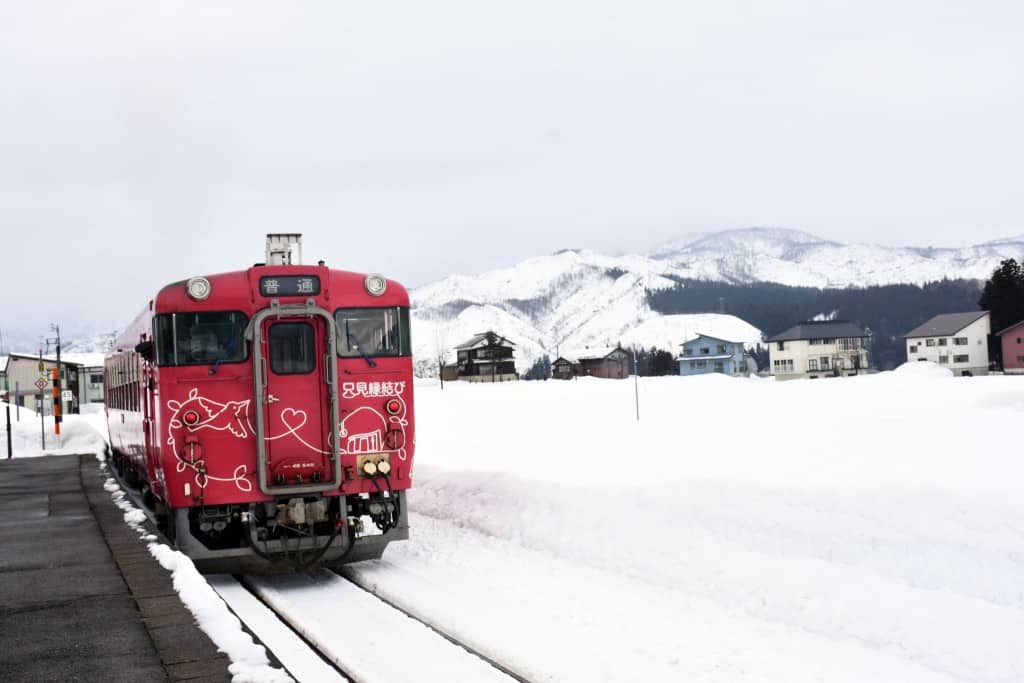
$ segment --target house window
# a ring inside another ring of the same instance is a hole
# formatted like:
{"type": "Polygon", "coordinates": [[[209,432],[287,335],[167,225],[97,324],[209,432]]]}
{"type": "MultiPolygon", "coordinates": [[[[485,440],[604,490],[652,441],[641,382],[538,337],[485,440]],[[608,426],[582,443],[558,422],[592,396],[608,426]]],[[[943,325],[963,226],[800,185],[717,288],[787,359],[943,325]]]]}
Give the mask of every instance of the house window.
{"type": "Polygon", "coordinates": [[[784,350],[784,343],[783,341],[779,341],[778,343],[777,341],[777,350],[784,350]]]}
{"type": "Polygon", "coordinates": [[[926,346],[929,347],[933,347],[937,344],[935,339],[927,339],[926,342],[926,346]]]}
{"type": "Polygon", "coordinates": [[[690,347],[684,347],[684,355],[691,355],[692,351],[692,348],[690,347]]]}
{"type": "Polygon", "coordinates": [[[836,369],[841,370],[845,368],[844,358],[837,358],[835,361],[834,365],[836,369]]]}
{"type": "Polygon", "coordinates": [[[955,337],[954,340],[954,345],[960,346],[968,344],[968,337],[955,337]]]}
{"type": "Polygon", "coordinates": [[[90,383],[94,385],[99,385],[103,383],[103,374],[90,374],[90,383]]]}
{"type": "Polygon", "coordinates": [[[1024,363],[1024,356],[1017,356],[1017,361],[1020,363],[1024,363]]]}
{"type": "Polygon", "coordinates": [[[909,353],[916,353],[918,350],[918,346],[916,345],[914,345],[909,347],[909,353]]]}
{"type": "Polygon", "coordinates": [[[808,362],[808,370],[813,372],[818,370],[818,363],[817,359],[810,359],[808,362]]]}
{"type": "Polygon", "coordinates": [[[718,345],[717,348],[719,353],[726,353],[726,346],[724,345],[718,345]]]}
{"type": "Polygon", "coordinates": [[[965,355],[955,355],[953,359],[953,363],[965,363],[969,362],[969,355],[963,354],[965,355]]]}
{"type": "Polygon", "coordinates": [[[938,345],[941,346],[947,346],[947,341],[949,341],[945,338],[942,338],[938,339],[938,345]]]}
{"type": "Polygon", "coordinates": [[[787,373],[793,371],[793,359],[788,359],[786,360],[778,360],[774,361],[774,368],[776,373],[787,373]]]}
{"type": "Polygon", "coordinates": [[[701,353],[706,355],[709,354],[709,347],[701,347],[701,353]]]}
{"type": "Polygon", "coordinates": [[[724,366],[722,362],[718,361],[716,361],[714,365],[714,371],[717,373],[723,373],[724,371],[724,366]]]}
{"type": "Polygon", "coordinates": [[[827,357],[821,357],[820,360],[820,366],[821,370],[828,370],[829,368],[829,358],[827,357]]]}
{"type": "Polygon", "coordinates": [[[939,356],[938,360],[940,364],[948,364],[949,362],[949,356],[944,355],[940,356],[939,356]]]}

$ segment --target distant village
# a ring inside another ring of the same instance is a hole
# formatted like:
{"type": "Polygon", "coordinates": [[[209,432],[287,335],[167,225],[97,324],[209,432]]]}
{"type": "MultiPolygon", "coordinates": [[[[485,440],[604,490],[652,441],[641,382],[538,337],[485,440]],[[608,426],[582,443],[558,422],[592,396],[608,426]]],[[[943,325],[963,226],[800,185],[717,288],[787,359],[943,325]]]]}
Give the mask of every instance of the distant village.
{"type": "MultiPolygon", "coordinates": [[[[872,333],[857,323],[832,318],[801,321],[757,344],[697,332],[671,350],[613,346],[557,349],[554,358],[542,356],[525,372],[517,371],[515,342],[496,329],[481,331],[452,349],[437,348],[436,367],[419,365],[418,374],[439,376],[442,382],[505,382],[522,380],[570,380],[584,377],[623,379],[632,375],[692,375],[717,374],[734,377],[762,376],[780,381],[850,377],[877,372],[879,365],[871,356],[872,333]],[[456,362],[445,362],[453,349],[456,362]]],[[[904,340],[906,362],[931,362],[962,378],[997,373],[1024,376],[1024,268],[1013,259],[1006,259],[984,285],[977,310],[937,314],[899,336],[887,335],[887,341],[904,340]],[[1003,326],[993,331],[993,318],[1003,326]]],[[[105,369],[103,353],[67,354],[62,358],[58,355],[0,354],[0,400],[50,415],[57,400],[63,413],[77,413],[84,404],[104,402],[105,369]]]]}
{"type": "MultiPolygon", "coordinates": [[[[553,360],[541,359],[528,374],[516,372],[515,342],[493,329],[479,333],[455,347],[456,362],[439,366],[441,381],[504,382],[531,379],[571,380],[582,377],[624,379],[640,370],[640,374],[675,374],[687,376],[715,373],[734,377],[761,376],[784,380],[833,378],[863,375],[877,371],[871,362],[868,330],[844,320],[804,321],[766,339],[768,362],[760,371],[748,343],[697,333],[683,343],[660,370],[652,370],[651,353],[647,354],[647,367],[637,364],[637,350],[616,346],[561,350],[553,360]]],[[[949,369],[956,376],[968,377],[993,373],[1024,374],[1024,320],[992,333],[989,310],[939,314],[904,334],[908,362],[928,361],[949,369]]],[[[57,370],[57,357],[14,353],[0,358],[0,390],[13,406],[25,406],[48,414],[52,411],[51,384],[47,384],[45,393],[37,384],[41,375],[49,377],[57,370]]],[[[78,354],[63,358],[60,364],[63,411],[76,414],[83,404],[104,402],[104,374],[102,354],[78,354]]]]}
{"type": "MultiPolygon", "coordinates": [[[[760,369],[746,343],[698,333],[683,343],[673,357],[673,374],[688,376],[714,373],[743,377],[755,374],[782,380],[831,378],[862,375],[876,371],[869,356],[869,332],[853,322],[832,319],[801,322],[765,340],[769,357],[767,367],[760,369]]],[[[908,363],[928,361],[949,369],[954,375],[966,377],[998,372],[1024,375],[1024,319],[992,334],[990,311],[971,311],[936,315],[904,335],[908,363]]],[[[515,368],[515,343],[494,329],[477,334],[455,347],[457,362],[440,366],[442,381],[503,382],[521,379],[515,368]]],[[[528,379],[572,379],[582,377],[622,379],[638,371],[635,351],[618,346],[560,351],[548,366],[542,360],[528,379]]]]}

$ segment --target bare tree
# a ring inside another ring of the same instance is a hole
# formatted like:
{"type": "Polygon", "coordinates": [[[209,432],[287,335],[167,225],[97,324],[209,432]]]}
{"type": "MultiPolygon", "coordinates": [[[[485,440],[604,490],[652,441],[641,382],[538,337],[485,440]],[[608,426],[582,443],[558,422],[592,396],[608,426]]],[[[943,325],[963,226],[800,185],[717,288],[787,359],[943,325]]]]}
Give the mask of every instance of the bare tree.
{"type": "Polygon", "coordinates": [[[441,389],[443,390],[444,381],[443,381],[445,361],[447,354],[447,334],[445,328],[438,324],[435,328],[435,355],[437,359],[438,369],[438,373],[441,389]]]}

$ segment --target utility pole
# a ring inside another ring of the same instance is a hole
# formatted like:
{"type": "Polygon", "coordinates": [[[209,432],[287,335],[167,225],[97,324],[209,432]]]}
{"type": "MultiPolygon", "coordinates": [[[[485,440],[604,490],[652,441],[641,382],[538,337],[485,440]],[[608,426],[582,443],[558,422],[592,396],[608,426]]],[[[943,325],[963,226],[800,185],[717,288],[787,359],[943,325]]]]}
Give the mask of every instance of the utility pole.
{"type": "Polygon", "coordinates": [[[54,323],[50,326],[56,333],[55,339],[51,338],[46,340],[48,349],[50,342],[55,342],[56,346],[56,359],[57,367],[54,373],[53,384],[53,400],[54,430],[57,437],[58,445],[59,449],[61,446],[61,427],[63,408],[63,403],[61,389],[61,373],[62,369],[61,358],[61,342],[59,325],[54,323]]]}
{"type": "Polygon", "coordinates": [[[639,368],[638,365],[635,345],[632,350],[634,363],[634,384],[635,394],[636,416],[638,422],[640,418],[639,408],[638,387],[639,368]]]}
{"type": "MultiPolygon", "coordinates": [[[[46,384],[37,383],[39,390],[37,401],[37,409],[40,417],[41,433],[41,450],[45,450],[45,433],[44,410],[44,398],[43,389],[46,384]]],[[[45,380],[45,366],[43,360],[43,353],[40,347],[39,354],[39,362],[38,366],[41,377],[45,380]]]]}

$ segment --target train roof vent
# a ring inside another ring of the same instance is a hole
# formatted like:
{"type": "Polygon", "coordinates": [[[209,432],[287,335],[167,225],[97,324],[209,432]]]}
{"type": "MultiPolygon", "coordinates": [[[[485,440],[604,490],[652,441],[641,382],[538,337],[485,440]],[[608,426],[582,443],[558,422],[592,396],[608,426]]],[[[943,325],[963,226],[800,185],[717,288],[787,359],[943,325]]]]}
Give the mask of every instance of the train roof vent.
{"type": "Polygon", "coordinates": [[[266,264],[271,265],[297,265],[302,263],[302,257],[301,234],[272,233],[266,235],[266,264]]]}

